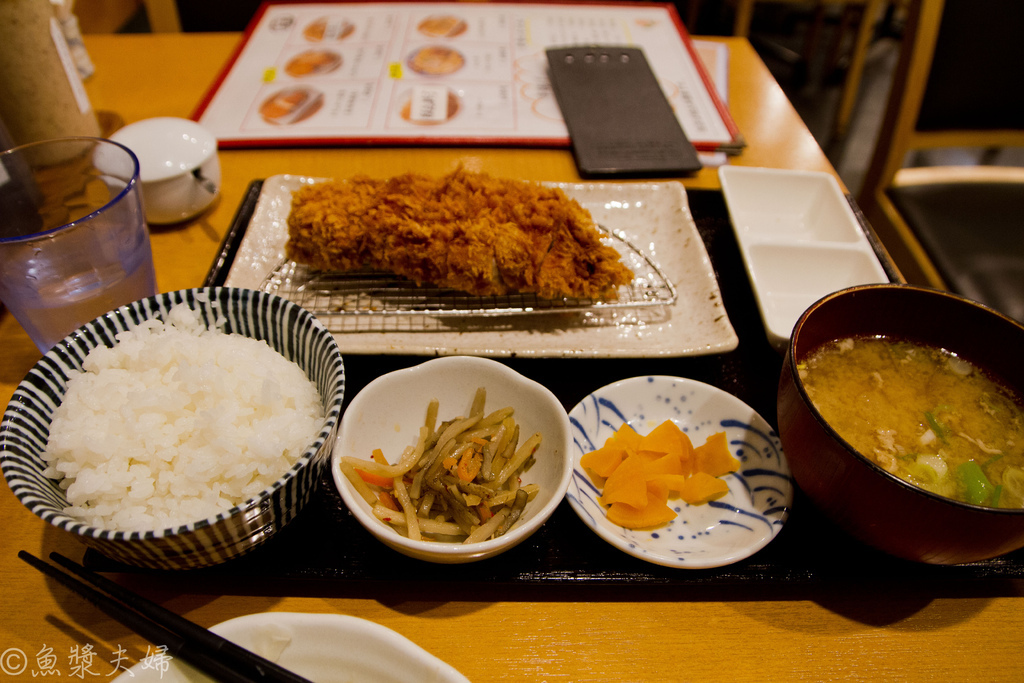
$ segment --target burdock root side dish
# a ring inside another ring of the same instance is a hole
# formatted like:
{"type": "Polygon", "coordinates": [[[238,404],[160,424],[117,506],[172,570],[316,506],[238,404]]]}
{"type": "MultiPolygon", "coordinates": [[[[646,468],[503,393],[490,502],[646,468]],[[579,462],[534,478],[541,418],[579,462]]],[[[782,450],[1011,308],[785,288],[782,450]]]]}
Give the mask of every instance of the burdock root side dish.
{"type": "Polygon", "coordinates": [[[560,190],[533,183],[501,179],[460,169],[438,180],[413,173],[378,181],[364,176],[306,186],[294,193],[288,224],[287,257],[319,270],[348,271],[367,269],[390,271],[421,284],[428,283],[480,296],[532,293],[544,298],[613,298],[619,286],[631,283],[634,274],[620,260],[620,253],[601,242],[601,235],[589,213],[560,190]]]}
{"type": "Polygon", "coordinates": [[[520,443],[520,427],[515,420],[513,407],[504,407],[485,415],[486,390],[481,386],[475,393],[468,415],[437,423],[439,401],[431,400],[416,443],[406,448],[396,464],[391,464],[379,448],[368,459],[352,456],[341,458],[340,468],[358,493],[373,509],[373,514],[409,539],[442,542],[476,543],[503,535],[519,521],[528,503],[536,498],[540,487],[536,484],[520,484],[520,476],[532,464],[543,437],[537,432],[520,443]]]}

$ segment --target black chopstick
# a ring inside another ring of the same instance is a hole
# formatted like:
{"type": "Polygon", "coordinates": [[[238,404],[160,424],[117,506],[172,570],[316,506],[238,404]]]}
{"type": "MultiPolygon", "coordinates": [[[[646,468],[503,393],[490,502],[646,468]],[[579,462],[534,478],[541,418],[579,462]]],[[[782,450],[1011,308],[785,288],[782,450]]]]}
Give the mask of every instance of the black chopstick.
{"type": "Polygon", "coordinates": [[[310,683],[308,680],[164,608],[57,553],[51,553],[50,558],[58,564],[106,592],[102,593],[57,568],[24,551],[19,551],[19,558],[58,581],[155,645],[165,646],[170,654],[180,658],[214,679],[228,683],[310,683]]]}
{"type": "Polygon", "coordinates": [[[49,556],[51,560],[96,586],[142,615],[184,638],[186,642],[201,644],[207,655],[215,656],[218,661],[244,662],[238,669],[251,672],[248,678],[269,683],[310,683],[306,679],[210,631],[90,570],[59,553],[51,552],[49,556]]]}

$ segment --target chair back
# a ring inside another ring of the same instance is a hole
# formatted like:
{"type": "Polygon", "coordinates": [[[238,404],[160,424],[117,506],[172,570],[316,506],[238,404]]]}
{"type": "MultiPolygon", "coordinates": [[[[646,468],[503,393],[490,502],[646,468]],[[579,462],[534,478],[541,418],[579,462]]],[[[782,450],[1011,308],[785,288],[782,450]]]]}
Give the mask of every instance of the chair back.
{"type": "Polygon", "coordinates": [[[912,0],[908,8],[902,46],[878,140],[857,202],[908,281],[945,288],[945,281],[887,195],[912,152],[943,147],[996,148],[1024,146],[1024,90],[1021,86],[1024,63],[1024,40],[1019,33],[1024,25],[1024,3],[1013,0],[912,0]]]}

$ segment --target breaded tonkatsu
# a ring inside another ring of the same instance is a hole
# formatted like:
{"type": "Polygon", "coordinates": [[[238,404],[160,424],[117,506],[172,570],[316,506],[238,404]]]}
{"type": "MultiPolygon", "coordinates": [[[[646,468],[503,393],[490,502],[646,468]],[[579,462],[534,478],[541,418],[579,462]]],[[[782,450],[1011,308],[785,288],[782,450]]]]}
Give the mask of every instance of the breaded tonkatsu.
{"type": "Polygon", "coordinates": [[[289,258],[317,269],[347,271],[368,268],[390,271],[420,283],[430,283],[483,296],[527,291],[545,298],[610,296],[634,275],[621,261],[618,251],[600,242],[600,235],[589,213],[560,190],[533,183],[500,179],[460,169],[438,180],[411,173],[381,181],[362,176],[348,180],[326,182],[301,188],[293,196],[286,253],[289,258]]]}

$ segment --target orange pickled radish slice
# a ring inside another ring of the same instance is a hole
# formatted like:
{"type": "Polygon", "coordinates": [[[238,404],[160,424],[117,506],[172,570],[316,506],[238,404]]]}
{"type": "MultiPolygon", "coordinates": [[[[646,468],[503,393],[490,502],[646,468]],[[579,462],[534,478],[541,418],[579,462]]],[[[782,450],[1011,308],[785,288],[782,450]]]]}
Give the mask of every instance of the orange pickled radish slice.
{"type": "Polygon", "coordinates": [[[645,436],[641,437],[637,451],[649,451],[663,453],[681,453],[684,449],[683,444],[689,445],[689,438],[673,421],[666,420],[645,436]]]}
{"type": "Polygon", "coordinates": [[[640,442],[643,438],[629,425],[625,423],[612,435],[611,439],[618,443],[629,451],[634,452],[638,450],[640,442]]]}
{"type": "Polygon", "coordinates": [[[650,461],[644,463],[645,474],[645,478],[649,479],[661,475],[678,475],[685,476],[689,473],[686,468],[685,470],[678,453],[666,453],[657,459],[650,461]]]}
{"type": "Polygon", "coordinates": [[[640,509],[621,503],[614,503],[607,511],[607,519],[618,526],[634,529],[640,529],[658,526],[674,519],[677,515],[671,508],[663,504],[653,504],[640,509]]]}
{"type": "Polygon", "coordinates": [[[678,493],[683,490],[685,484],[692,476],[677,474],[661,474],[653,477],[647,483],[657,482],[671,493],[678,493]]]}
{"type": "Polygon", "coordinates": [[[670,489],[665,477],[658,477],[646,480],[648,505],[656,504],[667,505],[670,489]]]}
{"type": "Polygon", "coordinates": [[[703,472],[714,477],[718,477],[728,473],[738,471],[740,463],[729,450],[725,432],[719,432],[709,437],[703,445],[694,449],[695,471],[703,472]]]}
{"type": "Polygon", "coordinates": [[[681,498],[691,505],[700,505],[722,497],[729,491],[727,483],[723,480],[704,472],[698,471],[688,478],[679,492],[681,498]]]}
{"type": "Polygon", "coordinates": [[[644,508],[647,503],[647,488],[644,473],[644,462],[640,459],[632,456],[625,459],[606,480],[600,500],[601,504],[610,505],[616,502],[621,502],[637,508],[644,508]]]}
{"type": "Polygon", "coordinates": [[[584,468],[603,478],[607,478],[628,455],[628,450],[610,438],[603,447],[585,454],[581,457],[580,464],[584,468]]]}

